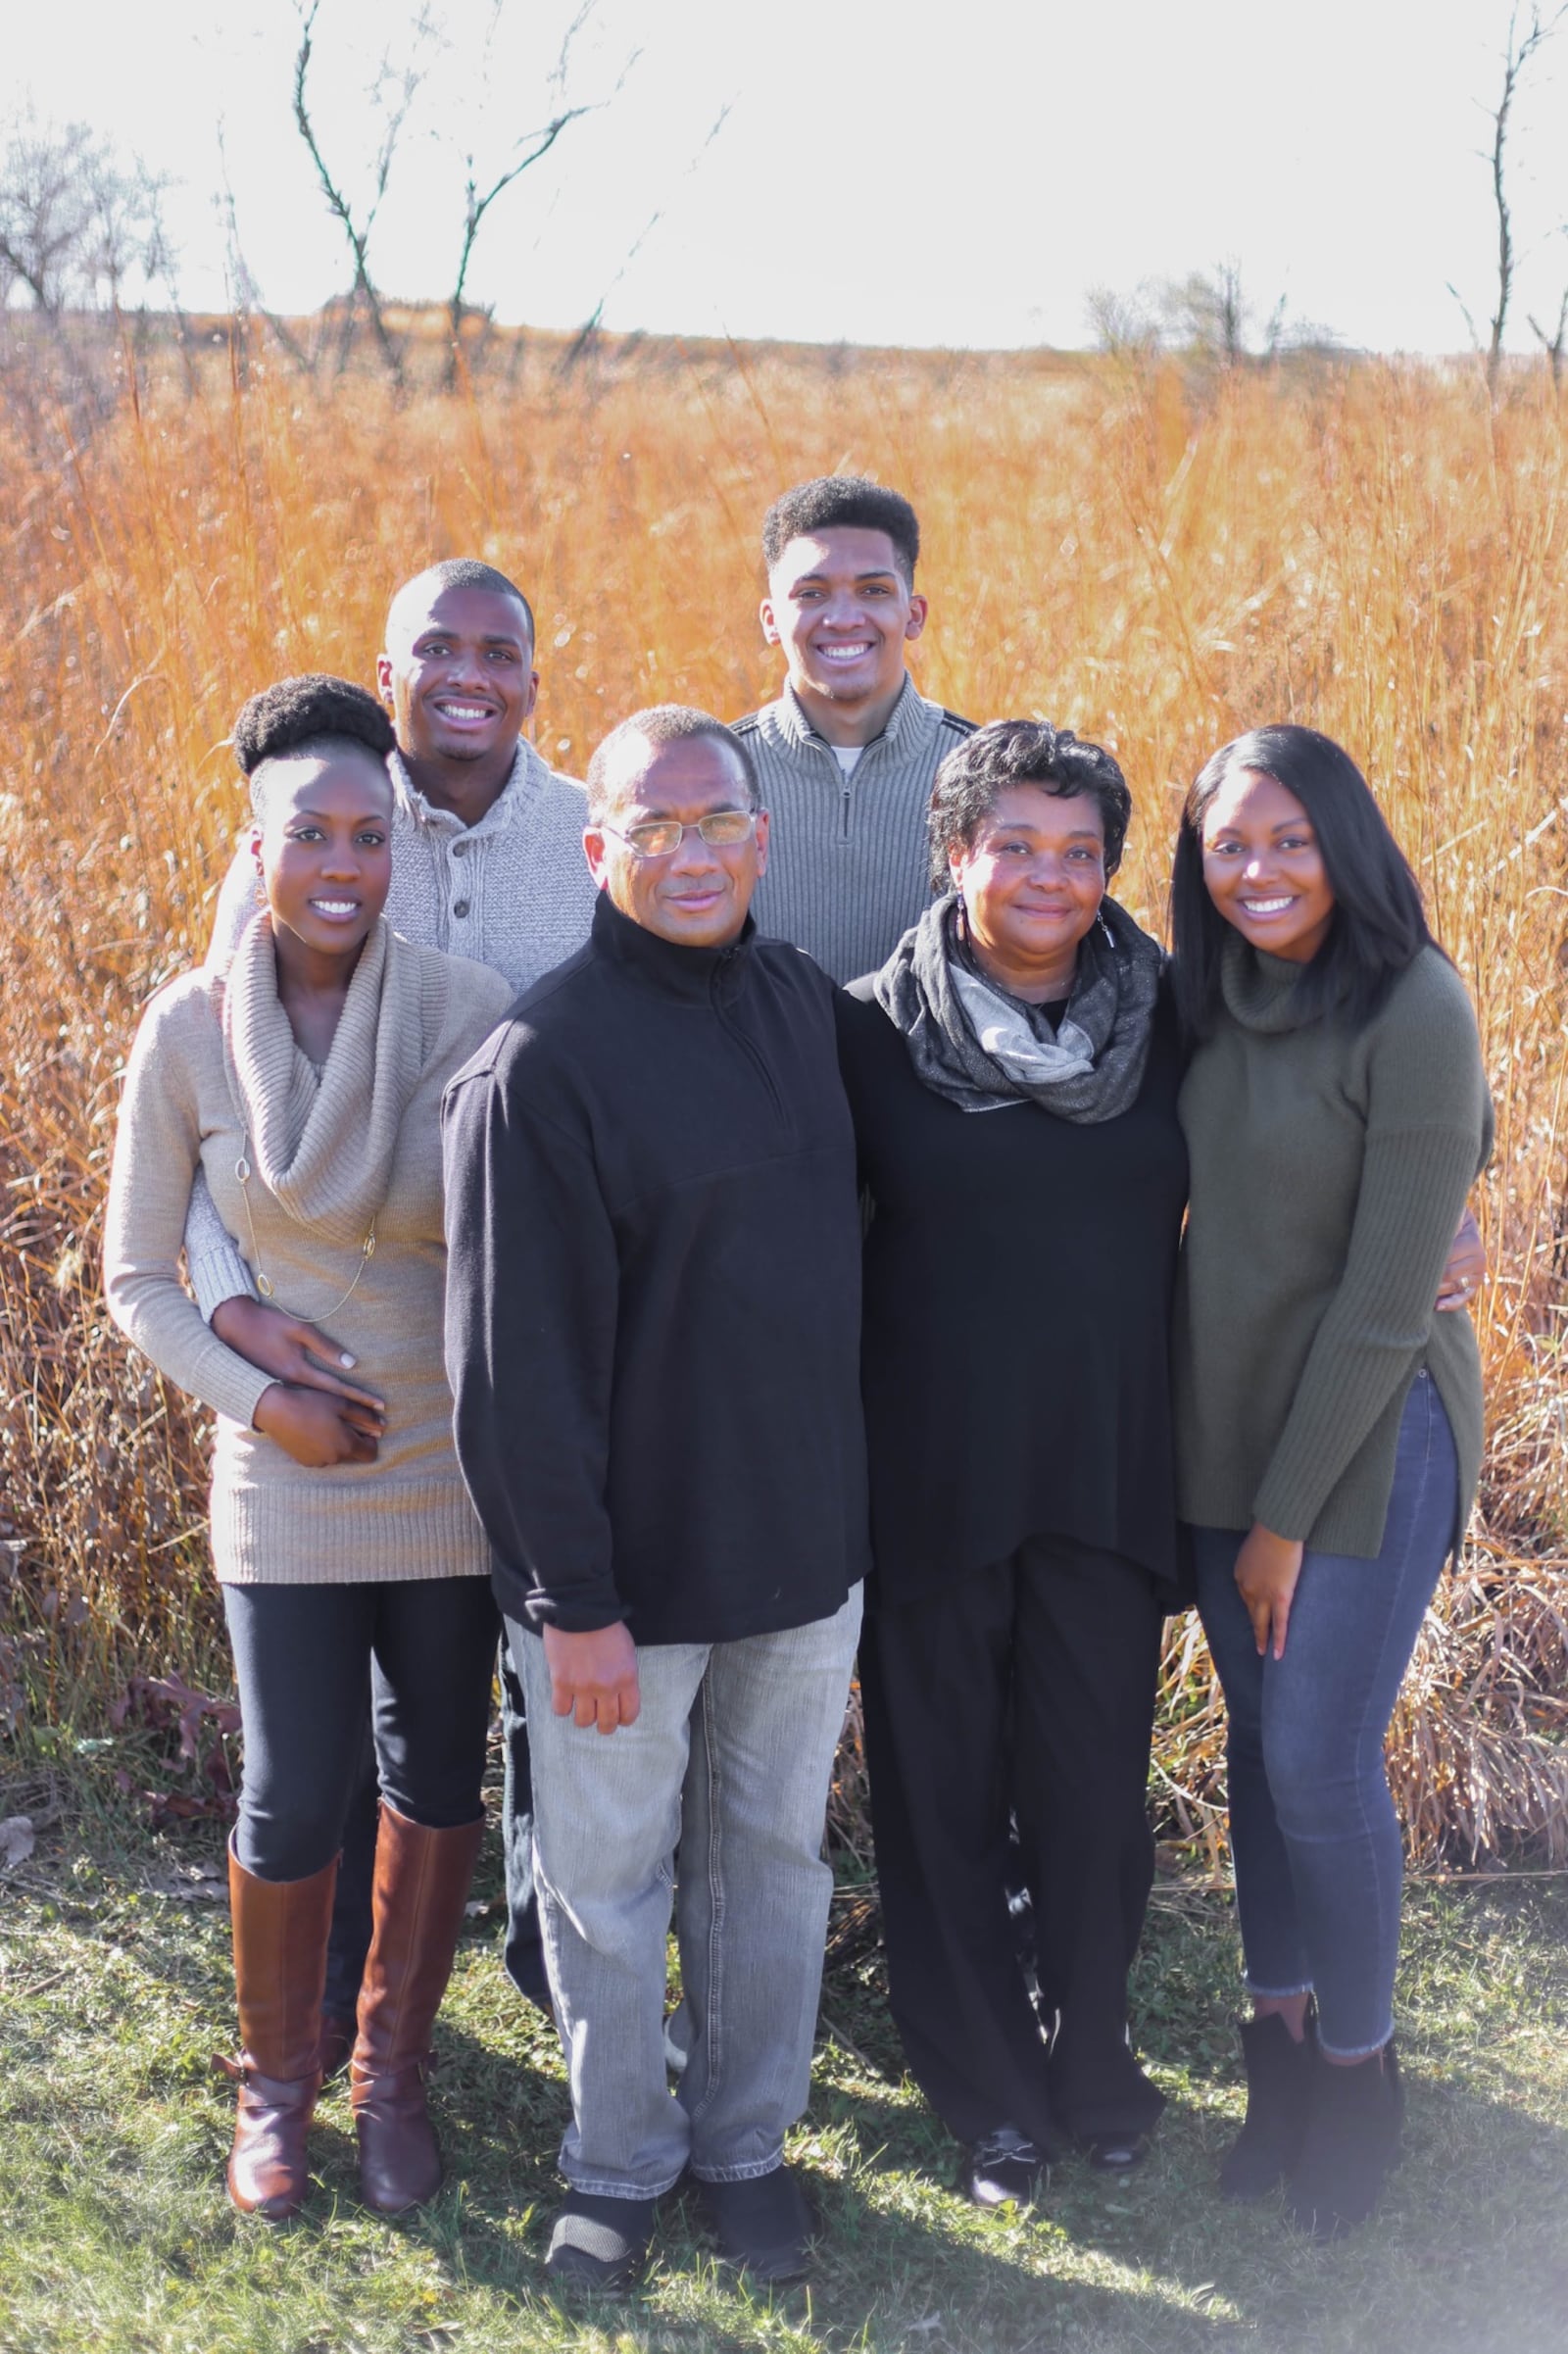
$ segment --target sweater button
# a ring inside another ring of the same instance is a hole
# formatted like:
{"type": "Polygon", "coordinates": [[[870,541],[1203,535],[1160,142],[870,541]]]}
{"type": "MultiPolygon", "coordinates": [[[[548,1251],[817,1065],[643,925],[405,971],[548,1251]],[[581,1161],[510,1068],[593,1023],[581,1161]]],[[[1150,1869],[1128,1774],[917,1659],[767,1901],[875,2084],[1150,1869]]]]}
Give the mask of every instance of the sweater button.
{"type": "Polygon", "coordinates": [[[468,844],[466,839],[459,839],[451,844],[451,855],[455,858],[463,858],[466,856],[468,851],[468,844]]]}
{"type": "Polygon", "coordinates": [[[465,917],[468,914],[470,903],[466,899],[455,901],[452,910],[454,916],[460,918],[465,917]]]}

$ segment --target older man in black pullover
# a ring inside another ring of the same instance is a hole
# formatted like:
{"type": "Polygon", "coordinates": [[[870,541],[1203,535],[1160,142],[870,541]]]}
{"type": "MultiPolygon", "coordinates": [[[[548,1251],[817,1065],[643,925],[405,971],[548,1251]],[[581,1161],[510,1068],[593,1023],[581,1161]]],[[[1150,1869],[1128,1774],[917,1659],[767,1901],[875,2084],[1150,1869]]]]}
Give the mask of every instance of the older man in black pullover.
{"type": "Polygon", "coordinates": [[[728,2255],[774,2280],[804,2271],[810,2216],[782,2160],[783,2134],[806,2101],[829,1891],[820,1833],[858,1633],[867,1516],[858,1377],[859,1242],[854,1138],[837,1069],[831,984],[800,951],[755,938],[748,906],[767,849],[749,754],[715,719],[668,707],[632,718],[602,746],[590,770],[588,858],[601,892],[587,948],[533,988],[449,1090],[445,1114],[449,1249],[448,1349],[460,1457],[488,1535],[533,1728],[537,1864],[553,1990],[570,2070],[573,2115],[561,2154],[570,2191],[551,2240],[550,2271],[600,2286],[629,2278],[647,2249],[656,2199],[691,2167],[728,2255]],[[675,1906],[692,2045],[677,2098],[669,2093],[662,2029],[675,1843],[683,1858],[675,1906]]]}

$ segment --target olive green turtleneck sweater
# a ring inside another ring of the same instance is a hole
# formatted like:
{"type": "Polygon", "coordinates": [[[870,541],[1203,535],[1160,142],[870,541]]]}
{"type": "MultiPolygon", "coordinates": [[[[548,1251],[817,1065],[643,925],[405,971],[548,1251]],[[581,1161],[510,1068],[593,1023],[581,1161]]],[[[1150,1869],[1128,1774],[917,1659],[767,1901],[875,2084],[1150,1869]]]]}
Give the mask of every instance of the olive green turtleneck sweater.
{"type": "Polygon", "coordinates": [[[1381,1548],[1404,1397],[1423,1364],[1436,1382],[1455,1436],[1460,1473],[1456,1540],[1476,1487],[1483,1444],[1479,1349],[1468,1313],[1435,1310],[1439,1282],[1469,1187],[1490,1154],[1494,1125],[1473,1012],[1459,976],[1436,949],[1424,949],[1396,982],[1382,1009],[1358,1031],[1295,1010],[1299,966],[1252,951],[1237,937],[1226,943],[1220,1026],[1195,1053],[1178,1104],[1191,1157],[1190,1212],[1179,1271],[1174,1366],[1179,1512],[1191,1524],[1245,1530],[1254,1522],[1318,1549],[1373,1558],[1381,1548]]]}

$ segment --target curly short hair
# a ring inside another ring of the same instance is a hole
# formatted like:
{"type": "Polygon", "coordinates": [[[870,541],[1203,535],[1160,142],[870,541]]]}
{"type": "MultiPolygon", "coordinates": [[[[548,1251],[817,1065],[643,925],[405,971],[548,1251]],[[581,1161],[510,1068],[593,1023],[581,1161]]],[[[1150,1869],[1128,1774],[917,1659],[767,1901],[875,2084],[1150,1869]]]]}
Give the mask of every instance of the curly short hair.
{"type": "Polygon", "coordinates": [[[795,538],[836,528],[862,528],[884,532],[892,543],[905,583],[911,589],[920,547],[919,523],[911,504],[899,493],[858,475],[828,475],[793,487],[772,504],[763,520],[761,544],[764,565],[770,573],[786,546],[795,538]]]}
{"type": "Polygon", "coordinates": [[[266,790],[263,772],[270,763],[291,756],[325,757],[351,747],[363,750],[382,763],[396,744],[392,720],[383,706],[364,688],[332,674],[310,673],[284,679],[249,698],[234,722],[232,739],[237,764],[250,782],[253,810],[261,816],[266,790]]]}
{"type": "Polygon", "coordinates": [[[933,888],[950,888],[950,853],[969,850],[1002,792],[1026,784],[1060,799],[1083,795],[1097,803],[1103,830],[1105,874],[1108,880],[1119,864],[1132,812],[1132,799],[1120,767],[1108,752],[1044,720],[1001,720],[980,727],[943,760],[938,769],[928,809],[928,835],[933,888]]]}
{"type": "Polygon", "coordinates": [[[717,718],[695,708],[666,704],[640,711],[618,724],[597,747],[589,762],[586,780],[587,815],[590,825],[602,824],[616,800],[618,754],[629,741],[640,741],[655,749],[694,738],[710,738],[734,755],[746,785],[748,806],[755,809],[761,806],[756,761],[749,745],[717,718]]]}

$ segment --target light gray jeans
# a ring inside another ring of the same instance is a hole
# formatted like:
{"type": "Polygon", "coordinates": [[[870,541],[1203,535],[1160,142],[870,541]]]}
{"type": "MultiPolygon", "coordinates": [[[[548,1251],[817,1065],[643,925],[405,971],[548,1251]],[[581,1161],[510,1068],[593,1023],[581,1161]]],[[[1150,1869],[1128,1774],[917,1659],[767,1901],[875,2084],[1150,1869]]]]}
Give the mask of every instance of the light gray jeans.
{"type": "Polygon", "coordinates": [[[559,2153],[571,2187],[610,2196],[655,2197],[673,2185],[688,2166],[703,2181],[760,2178],[780,2164],[784,2134],[806,2107],[832,1881],[821,1851],[826,1803],[859,1628],[862,1592],[858,1584],[836,1615],[796,1629],[715,1644],[659,1644],[638,1649],[641,1714],[609,1737],[555,1714],[540,1637],[509,1621],[513,1657],[524,1684],[533,1764],[535,1869],[548,1972],[568,2068],[573,2117],[559,2153]],[[673,1905],[692,2045],[677,2096],[670,2092],[663,2038],[668,1929],[673,1905]]]}

